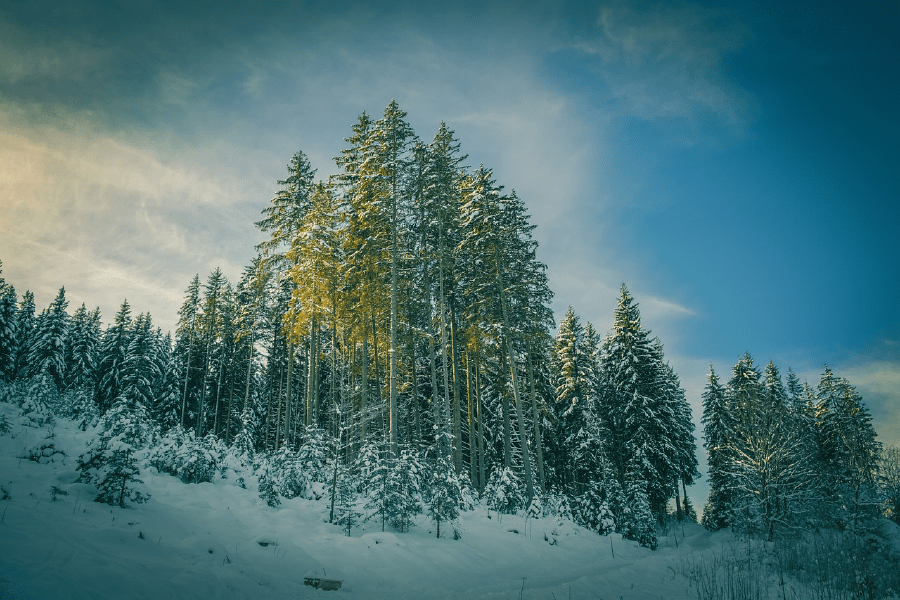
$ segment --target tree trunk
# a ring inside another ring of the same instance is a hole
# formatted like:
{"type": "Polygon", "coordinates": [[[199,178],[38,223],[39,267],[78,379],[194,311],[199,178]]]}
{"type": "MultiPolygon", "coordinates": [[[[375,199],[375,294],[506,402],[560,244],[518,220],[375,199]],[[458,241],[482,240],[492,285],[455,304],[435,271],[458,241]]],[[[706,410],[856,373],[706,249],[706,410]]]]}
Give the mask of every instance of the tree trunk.
{"type": "Polygon", "coordinates": [[[472,403],[472,380],[470,366],[470,358],[467,350],[465,357],[466,371],[466,399],[468,432],[469,464],[469,473],[470,481],[476,482],[476,458],[474,440],[474,429],[472,403]]]}
{"type": "Polygon", "coordinates": [[[292,378],[294,359],[294,344],[289,341],[287,357],[288,362],[287,369],[287,378],[285,396],[285,426],[284,443],[291,447],[292,395],[292,378]]]}
{"type": "MultiPolygon", "coordinates": [[[[503,418],[503,437],[504,459],[504,467],[509,469],[512,465],[511,450],[511,428],[510,409],[508,395],[504,389],[501,393],[503,418]]],[[[501,372],[507,361],[507,356],[505,352],[501,352],[501,372]]]]}
{"type": "MultiPolygon", "coordinates": [[[[478,468],[479,474],[478,482],[479,488],[479,495],[482,493],[486,484],[486,470],[484,446],[483,415],[481,397],[480,374],[479,364],[476,360],[475,375],[475,388],[477,427],[478,468]]],[[[476,357],[478,352],[476,347],[476,357]]]]}
{"type": "Polygon", "coordinates": [[[674,483],[675,490],[676,494],[676,517],[679,522],[683,521],[683,516],[684,516],[682,511],[680,493],[678,483],[678,479],[676,476],[674,483]]]}
{"type": "Polygon", "coordinates": [[[254,348],[253,333],[251,329],[248,340],[249,346],[249,353],[247,375],[246,379],[244,400],[242,412],[246,413],[249,406],[249,402],[250,388],[252,376],[252,369],[254,348]]]}
{"type": "Polygon", "coordinates": [[[526,491],[529,504],[534,496],[533,474],[532,473],[526,434],[521,406],[515,357],[512,345],[505,296],[505,289],[500,266],[499,255],[495,252],[495,258],[500,295],[501,310],[503,319],[504,335],[509,360],[514,399],[519,431],[523,466],[526,483],[526,491]]]}
{"type": "Polygon", "coordinates": [[[365,445],[366,439],[366,433],[368,402],[368,350],[367,333],[364,331],[362,352],[361,379],[361,396],[360,419],[360,450],[365,445]]]}
{"type": "Polygon", "coordinates": [[[189,340],[189,349],[186,363],[184,384],[182,408],[181,411],[181,423],[182,427],[185,427],[185,417],[187,401],[187,393],[190,369],[190,365],[192,356],[193,340],[193,336],[191,333],[189,340]]]}
{"type": "Polygon", "coordinates": [[[453,450],[454,466],[457,473],[462,470],[462,448],[461,425],[461,408],[459,388],[459,380],[457,363],[455,337],[456,337],[454,312],[451,305],[450,332],[451,336],[450,343],[453,386],[453,450]]]}
{"type": "Polygon", "coordinates": [[[537,400],[530,344],[527,359],[527,366],[530,390],[530,394],[535,442],[536,457],[538,470],[540,489],[544,490],[546,485],[542,444],[542,438],[539,415],[537,407],[537,400]]]}
{"type": "Polygon", "coordinates": [[[388,417],[389,423],[389,448],[391,457],[397,457],[397,421],[396,405],[397,401],[398,355],[397,331],[398,327],[398,309],[397,304],[399,259],[398,236],[397,231],[399,226],[397,216],[397,206],[398,202],[396,185],[396,172],[392,184],[392,237],[391,260],[391,312],[389,357],[390,361],[389,388],[390,392],[388,417]]]}

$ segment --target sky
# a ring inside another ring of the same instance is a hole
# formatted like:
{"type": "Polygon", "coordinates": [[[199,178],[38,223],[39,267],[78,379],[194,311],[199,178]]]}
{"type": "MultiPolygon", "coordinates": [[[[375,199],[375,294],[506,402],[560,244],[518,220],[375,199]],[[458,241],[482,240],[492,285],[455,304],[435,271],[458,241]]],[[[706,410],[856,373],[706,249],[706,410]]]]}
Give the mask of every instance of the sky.
{"type": "Polygon", "coordinates": [[[900,118],[900,4],[895,0],[858,3],[518,2],[81,2],[7,1],[0,4],[0,257],[3,277],[21,293],[30,288],[40,311],[65,285],[71,308],[99,306],[107,325],[124,299],[171,331],[190,279],[219,267],[235,282],[263,237],[253,225],[277,191],[290,157],[301,149],[325,179],[362,111],[378,117],[394,98],[421,139],[430,141],[442,121],[455,132],[470,167],[492,167],[496,181],[525,200],[535,225],[539,259],[546,263],[558,321],[568,306],[602,332],[609,330],[622,283],[639,302],[644,326],[660,337],[699,420],[702,391],[711,365],[724,381],[742,353],[749,352],[762,370],[769,361],[816,384],[825,365],[854,384],[870,408],[881,442],[900,446],[900,183],[900,118]]]}

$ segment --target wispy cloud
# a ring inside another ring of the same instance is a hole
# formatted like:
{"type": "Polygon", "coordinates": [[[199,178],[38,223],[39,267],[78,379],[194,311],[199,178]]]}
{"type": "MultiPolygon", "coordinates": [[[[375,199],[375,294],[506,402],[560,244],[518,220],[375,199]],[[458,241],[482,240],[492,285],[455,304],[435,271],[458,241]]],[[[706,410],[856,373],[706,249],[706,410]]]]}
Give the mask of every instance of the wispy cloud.
{"type": "Polygon", "coordinates": [[[870,409],[879,440],[886,445],[900,445],[900,362],[885,360],[870,360],[835,366],[835,373],[849,380],[856,388],[870,409]]]}
{"type": "Polygon", "coordinates": [[[10,111],[0,111],[0,145],[4,168],[0,170],[0,249],[8,279],[21,287],[23,281],[35,292],[39,304],[48,303],[59,287],[65,284],[73,302],[100,303],[105,318],[109,318],[123,298],[129,298],[136,310],[152,312],[163,326],[171,326],[179,295],[194,271],[206,271],[217,264],[236,270],[252,249],[252,225],[238,184],[230,182],[225,170],[193,169],[182,161],[165,160],[146,148],[92,128],[92,123],[71,117],[65,127],[23,126],[10,116],[10,111]],[[241,214],[249,243],[233,249],[214,241],[234,227],[227,214],[241,214]]]}
{"type": "Polygon", "coordinates": [[[723,62],[728,53],[741,49],[749,35],[749,30],[729,18],[726,11],[692,4],[655,4],[651,10],[639,9],[628,3],[617,2],[600,7],[596,35],[573,44],[574,48],[599,59],[597,73],[604,82],[609,95],[621,101],[625,111],[644,119],[652,120],[665,117],[694,118],[700,113],[709,113],[738,131],[750,121],[753,110],[753,100],[729,82],[723,62]]]}

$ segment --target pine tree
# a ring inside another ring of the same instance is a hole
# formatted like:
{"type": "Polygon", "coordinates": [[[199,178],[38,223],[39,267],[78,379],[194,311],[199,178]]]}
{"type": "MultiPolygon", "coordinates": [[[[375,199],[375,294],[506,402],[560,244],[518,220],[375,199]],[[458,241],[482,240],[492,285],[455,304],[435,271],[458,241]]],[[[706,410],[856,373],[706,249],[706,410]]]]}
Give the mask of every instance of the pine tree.
{"type": "Polygon", "coordinates": [[[16,302],[17,298],[15,288],[10,284],[4,283],[0,277],[0,383],[10,383],[16,378],[16,359],[18,347],[18,326],[16,302]]]}
{"type": "Polygon", "coordinates": [[[144,407],[138,403],[132,403],[120,397],[113,406],[101,419],[97,436],[91,440],[87,449],[79,457],[76,464],[80,474],[80,480],[95,485],[98,491],[96,501],[125,508],[127,499],[135,503],[144,502],[150,497],[140,490],[139,467],[136,453],[147,446],[153,436],[148,416],[144,407]]]}
{"type": "MultiPolygon", "coordinates": [[[[440,539],[442,523],[454,523],[464,505],[464,495],[462,483],[451,462],[446,456],[438,455],[435,460],[433,468],[427,486],[427,507],[429,517],[435,522],[436,530],[436,537],[440,539]]],[[[460,534],[458,528],[453,526],[454,538],[458,539],[460,534]]]]}
{"type": "Polygon", "coordinates": [[[610,436],[610,456],[614,461],[627,496],[629,481],[640,481],[652,511],[663,520],[668,501],[674,494],[675,481],[689,465],[684,458],[684,435],[679,433],[676,402],[677,394],[666,394],[673,383],[666,370],[660,341],[649,338],[649,331],[642,328],[638,306],[624,285],[614,316],[614,327],[604,345],[602,368],[605,387],[601,402],[602,410],[607,419],[610,436]],[[629,463],[629,457],[642,456],[639,462],[629,463]]]}
{"type": "Polygon", "coordinates": [[[35,377],[45,375],[50,378],[58,391],[65,388],[66,362],[65,354],[68,335],[69,316],[66,310],[69,301],[65,298],[65,288],[61,288],[56,298],[47,310],[42,313],[35,326],[34,332],[30,340],[28,357],[29,377],[35,377]]]}
{"type": "Polygon", "coordinates": [[[692,411],[678,377],[671,365],[667,363],[661,365],[659,376],[661,377],[660,386],[664,389],[666,401],[670,406],[673,418],[669,435],[672,452],[672,461],[675,471],[674,489],[676,497],[676,513],[680,522],[688,511],[686,504],[682,505],[678,485],[680,479],[685,502],[687,502],[686,486],[694,483],[696,479],[700,477],[696,452],[696,439],[694,435],[695,426],[693,422],[692,411]]]}
{"type": "Polygon", "coordinates": [[[335,474],[335,523],[345,528],[348,538],[351,534],[351,530],[354,525],[358,525],[361,514],[356,508],[356,504],[357,494],[353,479],[348,469],[344,466],[339,466],[335,474]]]}
{"type": "Polygon", "coordinates": [[[358,373],[360,394],[357,399],[357,437],[362,448],[367,441],[370,416],[371,342],[377,344],[375,324],[388,322],[390,311],[390,288],[386,283],[389,277],[384,265],[389,264],[391,243],[389,221],[386,217],[384,203],[380,199],[371,173],[376,164],[369,141],[375,124],[364,112],[352,128],[353,134],[345,140],[352,146],[342,151],[342,156],[335,159],[342,171],[337,178],[341,195],[342,212],[345,216],[345,226],[342,238],[342,254],[345,258],[341,275],[345,288],[341,311],[347,315],[346,327],[348,342],[356,347],[354,371],[358,373]]]}
{"type": "Polygon", "coordinates": [[[199,349],[200,286],[199,275],[195,275],[186,291],[186,296],[178,313],[179,318],[176,329],[175,346],[175,353],[183,375],[179,421],[182,426],[187,427],[190,420],[189,415],[190,407],[194,405],[202,379],[201,370],[197,368],[199,349]]]}
{"type": "Polygon", "coordinates": [[[287,164],[288,176],[284,181],[278,181],[278,185],[282,187],[271,201],[271,205],[263,210],[264,218],[255,224],[263,232],[270,233],[271,237],[258,245],[257,249],[261,251],[269,270],[278,270],[285,261],[285,254],[295,239],[298,227],[309,209],[311,193],[313,189],[316,170],[311,165],[303,151],[297,151],[287,164]]]}
{"type": "Polygon", "coordinates": [[[122,377],[122,371],[131,339],[132,322],[130,305],[125,299],[114,319],[113,325],[108,328],[104,334],[101,343],[99,353],[97,400],[101,413],[105,413],[113,404],[121,394],[123,384],[122,377]]]}
{"type": "Polygon", "coordinates": [[[482,496],[488,508],[503,514],[516,514],[518,510],[526,508],[529,502],[523,491],[523,485],[516,472],[510,467],[496,468],[491,474],[482,496]]]}
{"type": "Polygon", "coordinates": [[[180,423],[180,409],[182,401],[181,386],[181,373],[172,348],[171,334],[167,334],[163,339],[155,337],[157,348],[156,353],[156,363],[159,367],[157,377],[153,385],[153,399],[149,409],[153,418],[159,425],[163,433],[180,423]]]}
{"type": "Polygon", "coordinates": [[[36,322],[36,310],[34,296],[30,290],[26,290],[19,304],[16,314],[16,332],[17,336],[16,351],[16,362],[15,371],[17,377],[27,377],[29,371],[28,356],[36,322]]]}
{"type": "Polygon", "coordinates": [[[879,470],[881,477],[882,496],[884,500],[884,513],[887,518],[900,526],[900,446],[890,446],[882,449],[879,464],[879,470]]]}
{"type": "Polygon", "coordinates": [[[862,532],[870,528],[873,516],[878,513],[878,502],[875,482],[878,466],[877,462],[881,447],[871,423],[871,417],[861,398],[847,380],[836,377],[827,366],[816,391],[816,423],[818,438],[819,476],[825,501],[822,505],[826,510],[826,519],[855,532],[862,532]]]}
{"type": "Polygon", "coordinates": [[[158,356],[158,341],[152,326],[152,319],[149,313],[141,313],[134,321],[128,345],[119,373],[121,384],[120,396],[125,398],[134,403],[140,403],[143,407],[153,406],[155,402],[153,385],[161,375],[161,367],[158,356]]]}
{"type": "Polygon", "coordinates": [[[198,436],[204,435],[213,423],[215,416],[215,404],[218,398],[221,369],[214,359],[221,349],[224,309],[230,287],[226,278],[220,268],[216,268],[208,277],[203,291],[204,295],[201,305],[201,311],[198,317],[198,343],[201,354],[199,365],[200,375],[202,377],[197,407],[195,430],[198,436]],[[214,405],[209,407],[211,397],[214,405]]]}
{"type": "Polygon", "coordinates": [[[73,314],[70,323],[70,331],[67,350],[66,385],[67,389],[82,389],[90,394],[94,394],[97,383],[98,353],[102,334],[100,323],[100,314],[99,307],[89,313],[83,303],[73,314]]]}
{"type": "Polygon", "coordinates": [[[386,522],[399,532],[408,531],[413,524],[412,517],[422,511],[420,497],[424,470],[416,454],[410,448],[403,448],[398,458],[384,457],[379,460],[369,481],[370,499],[366,506],[368,510],[374,511],[369,518],[377,515],[382,519],[382,531],[386,522]]]}
{"type": "MultiPolygon", "coordinates": [[[[421,166],[421,178],[418,204],[421,211],[421,246],[425,258],[423,283],[427,306],[431,307],[432,297],[436,298],[436,320],[439,333],[444,411],[450,421],[444,425],[452,427],[450,442],[455,467],[460,470],[462,466],[462,438],[460,418],[459,379],[457,375],[456,313],[457,295],[454,250],[460,242],[460,164],[466,157],[460,155],[460,144],[446,124],[442,123],[428,147],[420,146],[418,155],[421,166]],[[453,394],[452,405],[450,398],[451,389],[453,394]]],[[[431,357],[435,359],[432,339],[431,357]]]]}
{"type": "Polygon", "coordinates": [[[624,538],[636,541],[642,546],[655,550],[658,543],[654,530],[655,521],[648,497],[647,486],[643,473],[647,471],[646,459],[639,451],[632,455],[627,464],[624,491],[624,502],[619,530],[624,538]]]}
{"type": "MultiPolygon", "coordinates": [[[[506,197],[493,180],[491,172],[481,167],[467,180],[461,219],[464,235],[458,248],[469,264],[460,269],[466,280],[464,291],[472,300],[466,311],[471,322],[488,321],[481,326],[493,329],[493,337],[499,333],[504,354],[500,360],[509,368],[509,379],[518,429],[519,447],[528,500],[534,496],[534,485],[527,431],[525,427],[521,387],[519,381],[519,353],[516,348],[522,348],[521,337],[537,329],[531,323],[513,319],[510,315],[520,315],[547,316],[537,307],[549,297],[540,293],[541,302],[536,302],[530,297],[543,287],[534,275],[543,273],[543,266],[534,259],[534,243],[523,204],[514,193],[506,197]]],[[[509,448],[511,434],[504,429],[504,445],[509,448]]],[[[504,451],[504,462],[509,463],[509,451],[504,451]]],[[[508,419],[509,411],[504,410],[504,419],[508,419]]]]}
{"type": "Polygon", "coordinates": [[[386,229],[386,237],[389,241],[390,273],[390,321],[388,434],[389,448],[392,456],[397,456],[397,416],[398,360],[400,352],[398,343],[399,311],[398,306],[400,251],[399,242],[401,223],[405,209],[404,200],[408,198],[405,188],[409,161],[408,152],[414,136],[413,130],[405,120],[406,114],[393,100],[385,110],[383,118],[376,122],[367,141],[373,162],[363,173],[370,179],[374,194],[374,206],[379,207],[375,212],[380,212],[383,225],[386,229]]]}
{"type": "Polygon", "coordinates": [[[583,415],[589,401],[588,391],[589,357],[585,355],[584,331],[579,319],[570,306],[565,317],[560,322],[557,335],[551,353],[551,367],[556,381],[555,400],[553,407],[553,415],[556,421],[556,438],[558,445],[554,450],[556,472],[564,489],[569,488],[576,494],[582,492],[577,487],[573,472],[577,462],[571,450],[574,437],[584,430],[583,415]]]}
{"type": "Polygon", "coordinates": [[[291,300],[290,309],[287,316],[290,338],[296,344],[308,335],[309,343],[309,354],[306,407],[304,423],[308,425],[317,425],[320,411],[319,388],[319,357],[321,353],[320,330],[327,326],[336,332],[338,315],[338,293],[340,286],[341,251],[338,227],[337,202],[329,188],[322,184],[317,184],[312,192],[309,209],[300,225],[288,257],[292,264],[291,276],[296,285],[291,300]]]}
{"type": "Polygon", "coordinates": [[[707,529],[716,530],[727,526],[730,522],[732,499],[732,493],[727,471],[729,458],[728,449],[734,434],[735,424],[726,399],[724,387],[720,383],[712,365],[711,364],[707,385],[703,394],[703,404],[704,446],[707,450],[710,487],[710,495],[703,513],[703,524],[707,529]]]}

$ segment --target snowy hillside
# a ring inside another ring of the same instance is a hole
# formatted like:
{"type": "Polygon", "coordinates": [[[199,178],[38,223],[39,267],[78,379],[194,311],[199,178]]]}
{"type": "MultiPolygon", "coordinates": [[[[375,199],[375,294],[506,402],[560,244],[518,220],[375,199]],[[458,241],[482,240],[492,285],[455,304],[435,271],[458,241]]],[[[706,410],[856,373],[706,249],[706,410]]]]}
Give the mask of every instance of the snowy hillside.
{"type": "MultiPolygon", "coordinates": [[[[410,533],[383,532],[376,518],[345,535],[340,527],[328,523],[328,501],[294,498],[273,509],[257,496],[254,475],[230,470],[214,483],[186,484],[143,463],[141,475],[150,500],[124,509],[94,502],[95,488],[76,481],[75,457],[82,451],[93,431],[81,432],[68,420],[57,418],[52,426],[34,427],[13,404],[0,403],[9,431],[0,436],[0,515],[0,598],[401,598],[666,599],[697,598],[704,582],[696,574],[712,572],[700,566],[738,555],[744,544],[725,531],[713,534],[696,525],[679,525],[660,537],[659,549],[653,552],[617,535],[601,536],[555,518],[532,519],[490,512],[480,506],[460,516],[461,538],[435,537],[431,521],[419,514],[410,533]],[[303,585],[305,575],[343,580],[340,591],[328,592],[303,585]],[[246,489],[237,484],[243,476],[246,489]]],[[[803,588],[789,582],[780,588],[778,578],[761,572],[758,564],[743,563],[760,598],[805,598],[803,588]]]]}

